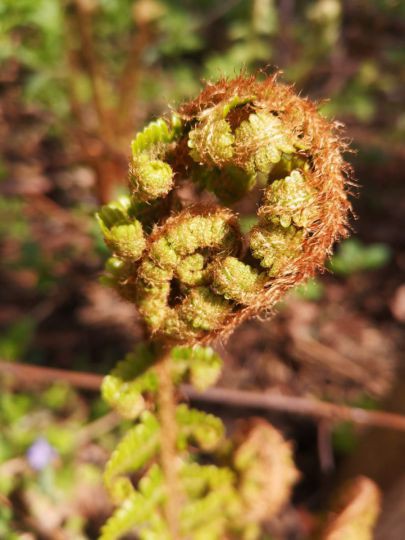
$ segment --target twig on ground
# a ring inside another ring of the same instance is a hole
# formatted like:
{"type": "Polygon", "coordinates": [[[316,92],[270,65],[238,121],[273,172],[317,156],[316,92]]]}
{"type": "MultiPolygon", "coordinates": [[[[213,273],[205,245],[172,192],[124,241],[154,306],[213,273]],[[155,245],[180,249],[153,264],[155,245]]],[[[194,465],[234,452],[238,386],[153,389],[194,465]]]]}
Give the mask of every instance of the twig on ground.
{"type": "MultiPolygon", "coordinates": [[[[335,421],[347,421],[366,426],[373,426],[390,429],[405,431],[405,416],[399,414],[382,411],[371,411],[356,407],[345,406],[309,398],[251,391],[245,391],[223,388],[212,388],[201,393],[189,385],[181,385],[181,392],[186,399],[207,403],[226,405],[233,407],[245,407],[266,410],[335,421]]],[[[84,372],[76,372],[51,368],[47,368],[25,364],[0,361],[0,374],[11,374],[27,384],[61,381],[69,383],[79,388],[90,390],[98,390],[102,380],[102,376],[84,372]]]]}
{"type": "Polygon", "coordinates": [[[325,474],[328,474],[334,471],[335,466],[333,450],[332,439],[332,427],[331,422],[325,419],[321,419],[318,423],[317,428],[317,434],[318,452],[321,471],[325,474]]]}

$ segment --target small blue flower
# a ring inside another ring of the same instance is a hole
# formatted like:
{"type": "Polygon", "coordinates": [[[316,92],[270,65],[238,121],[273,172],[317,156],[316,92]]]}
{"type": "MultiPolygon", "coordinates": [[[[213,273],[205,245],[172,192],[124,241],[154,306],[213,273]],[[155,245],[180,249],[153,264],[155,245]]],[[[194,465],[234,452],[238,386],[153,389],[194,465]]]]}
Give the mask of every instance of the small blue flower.
{"type": "Polygon", "coordinates": [[[32,444],[27,451],[26,456],[29,464],[34,470],[38,471],[42,470],[56,458],[57,454],[56,450],[52,447],[46,439],[42,437],[38,437],[32,444]]]}

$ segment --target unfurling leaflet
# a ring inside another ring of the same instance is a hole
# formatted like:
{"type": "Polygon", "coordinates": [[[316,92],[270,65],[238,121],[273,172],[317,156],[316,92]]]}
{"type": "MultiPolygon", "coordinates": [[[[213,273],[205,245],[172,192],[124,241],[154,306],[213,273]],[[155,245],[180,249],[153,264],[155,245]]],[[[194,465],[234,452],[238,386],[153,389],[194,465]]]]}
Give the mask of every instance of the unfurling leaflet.
{"type": "Polygon", "coordinates": [[[381,500],[381,493],[377,485],[373,481],[368,478],[360,476],[350,481],[342,487],[341,492],[335,501],[329,514],[324,528],[320,535],[320,540],[373,540],[373,530],[380,512],[381,500]]]}
{"type": "MultiPolygon", "coordinates": [[[[182,488],[182,506],[180,514],[180,529],[182,537],[200,540],[222,540],[229,531],[239,538],[258,539],[260,521],[276,514],[288,500],[293,486],[298,476],[293,461],[291,447],[274,428],[264,421],[253,421],[241,427],[232,440],[226,438],[224,426],[216,416],[191,408],[183,402],[176,407],[177,438],[176,449],[179,462],[179,477],[182,488]],[[208,455],[210,464],[206,464],[208,455]]],[[[160,426],[153,397],[158,391],[158,384],[153,347],[140,346],[106,377],[103,386],[103,397],[127,418],[135,419],[135,423],[127,432],[112,454],[106,466],[104,477],[105,485],[117,509],[102,529],[101,540],[114,540],[131,531],[136,531],[141,539],[172,539],[162,512],[165,501],[170,495],[160,466],[156,463],[161,445],[160,426]],[[125,406],[119,409],[120,397],[125,406]]],[[[193,382],[200,389],[214,383],[220,373],[221,359],[209,348],[198,347],[194,349],[182,346],[171,350],[171,376],[175,382],[193,382]],[[209,376],[200,377],[205,371],[209,376]]]]}
{"type": "Polygon", "coordinates": [[[148,125],[132,142],[128,196],[103,207],[97,215],[101,230],[111,252],[102,281],[136,306],[151,340],[137,347],[104,379],[103,394],[108,403],[134,424],[111,457],[105,472],[105,484],[118,508],[102,529],[102,540],[113,540],[133,530],[143,540],[221,540],[228,537],[252,540],[260,537],[260,523],[276,514],[288,500],[298,475],[293,462],[291,447],[274,428],[261,420],[249,423],[229,440],[220,419],[179,404],[168,414],[158,403],[169,403],[167,389],[186,381],[202,391],[217,381],[221,371],[221,359],[206,344],[218,337],[227,337],[244,319],[270,311],[288,290],[321,270],[334,242],[345,235],[349,204],[345,187],[348,168],[341,155],[345,147],[335,126],[319,115],[314,104],[298,96],[274,76],[259,80],[252,76],[243,76],[207,85],[197,98],[180,106],[177,111],[148,125]],[[244,235],[234,205],[255,194],[258,198],[256,224],[244,235]]]}
{"type": "Polygon", "coordinates": [[[209,84],[195,100],[183,105],[172,116],[153,122],[133,140],[129,179],[131,197],[103,207],[98,217],[105,238],[115,257],[108,264],[105,280],[136,305],[154,339],[190,344],[209,341],[216,336],[226,336],[245,318],[270,309],[288,289],[311,276],[321,268],[335,241],[346,234],[346,223],[349,206],[345,189],[345,175],[347,167],[342,158],[344,148],[335,126],[319,115],[314,104],[295,95],[289,86],[277,83],[275,76],[259,81],[251,76],[209,84]],[[256,187],[263,186],[257,212],[258,224],[246,235],[241,234],[237,213],[224,205],[236,203],[256,187]],[[180,193],[188,181],[197,193],[212,192],[210,202],[190,204],[180,193]]]}

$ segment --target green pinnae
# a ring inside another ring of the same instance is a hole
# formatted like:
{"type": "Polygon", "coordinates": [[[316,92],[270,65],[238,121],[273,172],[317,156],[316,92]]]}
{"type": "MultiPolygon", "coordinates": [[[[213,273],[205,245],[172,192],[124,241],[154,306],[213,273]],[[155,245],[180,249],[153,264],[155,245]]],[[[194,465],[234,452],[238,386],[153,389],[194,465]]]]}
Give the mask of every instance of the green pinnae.
{"type": "Polygon", "coordinates": [[[134,156],[133,160],[129,180],[132,187],[134,197],[143,201],[150,201],[167,195],[172,188],[174,183],[173,177],[174,175],[173,171],[169,165],[163,161],[158,159],[152,159],[148,154],[145,153],[134,156]]]}
{"type": "Polygon", "coordinates": [[[147,283],[151,285],[157,286],[170,280],[173,274],[173,270],[169,268],[163,268],[157,265],[153,260],[149,258],[145,258],[141,262],[138,273],[139,277],[143,279],[147,283]]]}
{"type": "Polygon", "coordinates": [[[157,265],[163,268],[173,268],[178,264],[179,260],[178,256],[175,250],[169,242],[167,238],[164,236],[159,238],[153,242],[150,248],[150,255],[157,265]]]}
{"type": "Polygon", "coordinates": [[[269,182],[275,180],[284,178],[289,175],[290,175],[293,170],[297,169],[303,171],[304,173],[308,171],[310,167],[307,157],[297,154],[283,154],[279,162],[274,165],[268,178],[269,182]]]}
{"type": "Polygon", "coordinates": [[[158,286],[152,286],[145,284],[141,279],[138,283],[137,294],[137,304],[139,311],[152,331],[158,330],[167,316],[169,311],[168,303],[168,299],[170,291],[170,283],[167,282],[158,286]]]}
{"type": "Polygon", "coordinates": [[[233,229],[229,223],[229,217],[227,213],[220,212],[207,215],[200,215],[185,217],[178,222],[175,226],[171,227],[166,237],[167,243],[177,255],[182,256],[191,254],[199,249],[223,247],[224,243],[235,241],[235,235],[233,229]]]}
{"type": "Polygon", "coordinates": [[[199,253],[196,253],[184,258],[179,266],[176,270],[176,274],[182,283],[189,286],[194,286],[201,285],[205,282],[206,278],[206,273],[204,269],[205,263],[205,259],[203,255],[199,253]]]}
{"type": "Polygon", "coordinates": [[[256,182],[256,174],[252,174],[237,166],[233,165],[225,165],[222,169],[216,168],[209,169],[201,167],[196,168],[193,172],[193,180],[197,182],[203,187],[209,191],[213,192],[220,200],[226,204],[231,204],[239,200],[255,186],[256,182]]]}
{"type": "Polygon", "coordinates": [[[222,324],[232,308],[231,304],[222,297],[214,293],[208,287],[196,287],[191,290],[183,302],[179,310],[179,317],[189,324],[194,329],[206,331],[211,331],[216,329],[222,324]]]}
{"type": "MultiPolygon", "coordinates": [[[[157,144],[168,143],[173,140],[175,129],[170,130],[166,122],[161,117],[146,126],[143,131],[139,132],[131,143],[131,148],[133,157],[138,156],[144,152],[153,150],[157,144]]],[[[177,115],[172,127],[175,128],[175,123],[179,123],[177,115]]]]}
{"type": "Polygon", "coordinates": [[[110,257],[105,264],[105,272],[100,278],[100,282],[105,285],[110,287],[119,288],[122,281],[124,281],[129,275],[131,266],[128,262],[121,259],[117,257],[110,257]]]}
{"type": "Polygon", "coordinates": [[[226,103],[226,104],[222,106],[222,117],[224,118],[228,115],[230,111],[236,108],[246,104],[252,102],[256,99],[256,96],[252,95],[248,96],[240,96],[236,95],[231,99],[226,103]]]}
{"type": "Polygon", "coordinates": [[[110,273],[115,276],[120,276],[125,270],[126,266],[127,266],[125,262],[120,259],[116,257],[110,257],[107,261],[105,265],[105,269],[110,273]]]}
{"type": "Polygon", "coordinates": [[[190,150],[189,154],[196,163],[205,163],[211,165],[220,165],[232,158],[234,150],[233,145],[235,138],[232,132],[230,124],[224,119],[215,119],[201,122],[193,129],[189,132],[188,146],[190,150]]]}
{"type": "Polygon", "coordinates": [[[140,344],[133,353],[129,353],[103,380],[102,387],[102,393],[104,400],[112,406],[116,407],[120,414],[125,418],[134,419],[140,415],[146,408],[146,404],[143,395],[145,393],[155,392],[157,388],[157,380],[156,375],[150,368],[154,359],[151,349],[140,344]]]}
{"type": "Polygon", "coordinates": [[[185,403],[178,405],[176,412],[176,418],[179,424],[180,428],[180,442],[182,446],[186,446],[188,440],[190,440],[201,448],[206,451],[212,451],[216,449],[223,440],[225,429],[221,420],[213,415],[189,407],[185,403]]]}
{"type": "Polygon", "coordinates": [[[279,162],[283,153],[293,153],[295,149],[291,136],[286,129],[280,119],[272,114],[264,112],[258,112],[255,114],[251,114],[248,120],[243,121],[235,131],[235,147],[241,150],[242,154],[248,152],[245,167],[247,171],[255,171],[268,175],[275,163],[279,162]]]}
{"type": "Polygon", "coordinates": [[[115,254],[119,257],[130,260],[135,261],[140,258],[143,251],[146,245],[142,225],[137,219],[130,217],[128,213],[130,210],[131,204],[128,198],[122,197],[119,201],[113,202],[102,207],[100,211],[96,214],[97,219],[106,243],[115,254]]]}
{"type": "Polygon", "coordinates": [[[269,276],[274,277],[280,274],[282,270],[300,254],[302,249],[303,234],[303,230],[298,230],[292,225],[286,228],[281,226],[274,226],[270,228],[266,228],[259,226],[253,229],[250,238],[250,246],[253,256],[259,260],[262,267],[269,269],[269,276]]]}
{"type": "Polygon", "coordinates": [[[141,256],[146,244],[141,223],[135,219],[132,223],[113,226],[109,231],[105,233],[105,239],[108,246],[120,257],[124,259],[128,259],[134,261],[138,260],[141,256]]]}
{"type": "Polygon", "coordinates": [[[108,229],[115,225],[128,222],[130,218],[131,204],[130,198],[126,196],[121,196],[118,201],[113,201],[106,205],[102,206],[98,213],[96,215],[97,220],[102,230],[108,229]]]}
{"type": "Polygon", "coordinates": [[[252,296],[261,290],[265,282],[265,277],[249,265],[242,262],[237,258],[228,256],[217,264],[213,264],[213,288],[218,294],[223,295],[226,299],[233,300],[242,304],[247,303],[252,300],[252,296]]]}
{"type": "Polygon", "coordinates": [[[298,170],[293,170],[290,175],[283,179],[274,181],[266,190],[265,201],[261,211],[262,214],[273,223],[279,224],[283,227],[289,227],[292,223],[299,227],[309,227],[317,217],[316,194],[316,190],[307,184],[303,176],[298,170]]]}

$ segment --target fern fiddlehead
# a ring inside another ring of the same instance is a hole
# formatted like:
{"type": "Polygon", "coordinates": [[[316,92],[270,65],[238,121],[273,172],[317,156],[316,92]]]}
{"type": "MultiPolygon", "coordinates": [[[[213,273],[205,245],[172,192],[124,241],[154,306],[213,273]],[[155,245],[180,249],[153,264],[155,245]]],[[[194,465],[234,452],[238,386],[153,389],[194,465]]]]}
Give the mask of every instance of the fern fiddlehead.
{"type": "Polygon", "coordinates": [[[106,468],[106,485],[119,508],[104,527],[101,540],[111,540],[134,528],[140,538],[222,540],[230,531],[246,539],[258,538],[260,521],[278,511],[287,498],[297,475],[291,459],[291,448],[271,426],[260,422],[248,431],[245,444],[227,441],[220,420],[184,406],[172,407],[173,391],[166,389],[186,379],[201,389],[215,383],[220,371],[220,360],[209,348],[199,347],[219,336],[227,336],[245,318],[270,310],[288,289],[311,276],[321,268],[335,241],[345,235],[349,204],[345,188],[346,166],[341,155],[344,148],[334,126],[319,115],[314,104],[295,95],[292,90],[272,77],[261,80],[243,76],[208,85],[194,101],[183,104],[173,116],[153,122],[133,139],[129,178],[130,196],[100,209],[98,221],[113,256],[107,263],[104,282],[135,304],[150,334],[151,342],[129,355],[103,382],[104,397],[123,415],[136,423],[115,452],[106,468]],[[260,185],[262,191],[257,212],[257,224],[243,236],[236,212],[226,205],[235,204],[260,185]],[[190,204],[182,193],[188,184],[198,202],[190,204]],[[267,474],[277,487],[277,494],[261,481],[267,474]],[[212,465],[203,465],[198,457],[210,452],[212,465]],[[145,471],[143,479],[131,481],[129,475],[145,471]],[[202,515],[210,516],[210,527],[200,522],[202,515]],[[170,498],[176,490],[177,510],[170,498]],[[141,448],[140,439],[149,441],[141,448]]]}

